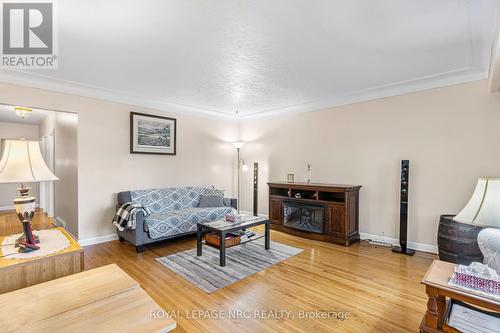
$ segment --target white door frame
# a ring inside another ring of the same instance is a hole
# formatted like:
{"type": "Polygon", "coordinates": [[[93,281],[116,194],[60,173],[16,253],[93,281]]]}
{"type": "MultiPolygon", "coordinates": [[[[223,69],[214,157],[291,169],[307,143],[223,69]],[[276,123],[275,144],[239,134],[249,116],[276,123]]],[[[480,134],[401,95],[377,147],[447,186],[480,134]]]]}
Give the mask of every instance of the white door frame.
{"type": "MultiPolygon", "coordinates": [[[[48,181],[46,182],[40,182],[40,208],[50,217],[55,217],[55,198],[54,181],[48,181]]],[[[54,167],[55,147],[54,134],[53,132],[48,135],[42,137],[41,142],[42,154],[45,161],[50,170],[54,173],[54,167]]]]}

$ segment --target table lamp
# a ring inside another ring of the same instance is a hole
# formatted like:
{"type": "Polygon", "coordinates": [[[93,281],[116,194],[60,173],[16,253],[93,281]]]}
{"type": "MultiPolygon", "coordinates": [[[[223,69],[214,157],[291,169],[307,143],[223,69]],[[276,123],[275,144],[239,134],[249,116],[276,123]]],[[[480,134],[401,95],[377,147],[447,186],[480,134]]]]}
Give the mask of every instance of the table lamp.
{"type": "Polygon", "coordinates": [[[22,140],[2,140],[3,150],[2,158],[0,160],[0,183],[20,183],[19,196],[13,200],[16,213],[22,224],[24,235],[17,240],[15,245],[19,247],[19,252],[27,252],[40,249],[37,243],[39,243],[38,238],[33,236],[31,224],[35,211],[36,201],[35,197],[28,196],[30,188],[25,185],[28,183],[46,181],[53,181],[58,179],[50,170],[45,163],[43,159],[38,141],[22,140]]]}
{"type": "Polygon", "coordinates": [[[459,214],[452,219],[458,222],[471,224],[480,226],[500,228],[500,178],[479,178],[473,194],[469,201],[459,214]]]}
{"type": "Polygon", "coordinates": [[[484,258],[484,263],[495,270],[500,274],[500,257],[499,259],[500,248],[500,178],[480,178],[478,181],[472,197],[462,211],[452,219],[458,222],[476,225],[485,228],[479,232],[477,239],[478,245],[484,258]]]}

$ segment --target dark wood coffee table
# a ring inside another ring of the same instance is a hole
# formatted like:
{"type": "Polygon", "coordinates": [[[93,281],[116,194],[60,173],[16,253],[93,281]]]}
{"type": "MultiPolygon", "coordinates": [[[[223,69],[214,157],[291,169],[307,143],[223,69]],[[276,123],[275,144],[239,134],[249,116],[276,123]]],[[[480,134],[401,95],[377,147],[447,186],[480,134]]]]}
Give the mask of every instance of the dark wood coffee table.
{"type": "MultiPolygon", "coordinates": [[[[234,222],[230,222],[223,219],[207,222],[201,222],[197,224],[197,256],[202,256],[202,236],[205,231],[218,233],[220,240],[219,250],[220,252],[220,266],[225,266],[225,259],[226,251],[225,240],[226,234],[238,231],[260,225],[265,225],[265,249],[270,250],[270,222],[268,218],[258,217],[250,215],[242,215],[240,221],[234,222]]],[[[245,241],[243,241],[238,245],[245,244],[245,243],[256,240],[262,237],[257,235],[245,241]]]]}

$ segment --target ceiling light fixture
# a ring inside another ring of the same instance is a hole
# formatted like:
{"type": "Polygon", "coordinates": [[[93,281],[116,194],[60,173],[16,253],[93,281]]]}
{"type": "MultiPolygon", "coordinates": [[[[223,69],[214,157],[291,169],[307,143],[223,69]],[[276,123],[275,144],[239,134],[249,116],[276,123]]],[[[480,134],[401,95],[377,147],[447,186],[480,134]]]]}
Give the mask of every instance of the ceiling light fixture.
{"type": "Polygon", "coordinates": [[[24,119],[30,115],[32,111],[33,110],[29,108],[16,106],[14,109],[17,115],[23,119],[24,119]]]}

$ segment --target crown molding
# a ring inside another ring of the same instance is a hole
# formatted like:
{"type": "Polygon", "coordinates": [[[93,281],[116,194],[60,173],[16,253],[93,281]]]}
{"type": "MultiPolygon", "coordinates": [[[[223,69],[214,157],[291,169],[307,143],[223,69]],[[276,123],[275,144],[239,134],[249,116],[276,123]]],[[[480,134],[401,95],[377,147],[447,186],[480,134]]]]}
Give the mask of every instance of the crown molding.
{"type": "Polygon", "coordinates": [[[487,79],[489,74],[488,69],[482,70],[471,68],[463,68],[461,69],[405,81],[398,82],[363,90],[329,99],[322,100],[275,109],[260,112],[249,115],[243,115],[238,118],[242,119],[248,119],[273,116],[285,114],[300,113],[324,110],[347,105],[401,95],[450,86],[487,79]]]}
{"type": "Polygon", "coordinates": [[[201,108],[194,106],[176,103],[172,103],[164,100],[152,97],[126,93],[118,91],[80,83],[72,81],[53,78],[43,75],[11,70],[0,70],[0,82],[45,90],[101,100],[109,101],[133,106],[149,108],[160,110],[167,110],[171,112],[192,115],[202,115],[212,117],[231,119],[238,119],[239,117],[235,115],[208,109],[201,108]]]}
{"type": "Polygon", "coordinates": [[[295,113],[316,111],[362,102],[401,95],[480,80],[487,79],[489,74],[488,69],[464,68],[456,70],[406,81],[397,82],[326,99],[248,114],[235,115],[188,105],[173,103],[163,100],[146,96],[133,95],[121,92],[59,79],[55,79],[42,75],[30,73],[22,73],[18,71],[0,71],[0,82],[24,86],[96,99],[109,101],[128,105],[169,111],[183,114],[198,115],[236,120],[241,120],[295,113]]]}

